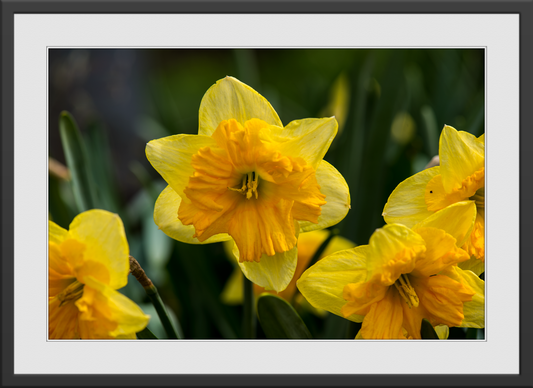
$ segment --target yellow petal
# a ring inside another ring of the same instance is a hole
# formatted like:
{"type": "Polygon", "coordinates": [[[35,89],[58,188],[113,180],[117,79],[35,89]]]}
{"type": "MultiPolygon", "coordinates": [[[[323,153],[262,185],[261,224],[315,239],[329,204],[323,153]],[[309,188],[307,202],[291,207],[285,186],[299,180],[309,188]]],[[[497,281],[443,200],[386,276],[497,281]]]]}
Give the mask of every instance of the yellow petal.
{"type": "Polygon", "coordinates": [[[462,201],[449,206],[431,215],[427,218],[415,225],[412,229],[416,232],[418,228],[429,227],[441,229],[452,236],[457,240],[457,246],[462,246],[471,233],[473,229],[477,211],[476,206],[474,201],[462,201]]]}
{"type": "MultiPolygon", "coordinates": [[[[339,316],[344,317],[341,311],[346,302],[343,296],[344,287],[348,284],[362,282],[366,277],[366,258],[370,250],[368,245],[337,252],[322,259],[305,271],[297,282],[297,287],[303,295],[313,307],[323,309],[339,316]]],[[[356,322],[362,322],[363,316],[353,314],[346,317],[346,319],[356,322]]]]}
{"type": "Polygon", "coordinates": [[[370,238],[370,246],[372,250],[369,258],[367,267],[368,273],[367,280],[374,279],[384,285],[392,285],[399,278],[401,274],[410,273],[415,267],[416,260],[425,250],[425,242],[421,236],[405,226],[398,224],[392,224],[376,230],[370,238]]]}
{"type": "Polygon", "coordinates": [[[336,135],[338,126],[337,121],[332,116],[331,118],[295,120],[288,124],[281,133],[281,136],[287,135],[282,141],[279,149],[282,154],[302,158],[315,169],[322,160],[328,150],[331,143],[336,135]]]}
{"type": "MultiPolygon", "coordinates": [[[[279,296],[289,301],[291,300],[296,291],[296,282],[307,268],[310,261],[313,257],[315,253],[328,237],[330,232],[326,230],[318,230],[308,233],[304,233],[299,235],[297,244],[298,256],[297,264],[293,278],[285,290],[279,293],[279,296]]],[[[325,257],[325,249],[321,256],[321,257],[325,257]]]]}
{"type": "Polygon", "coordinates": [[[222,292],[221,297],[222,302],[229,305],[237,305],[242,303],[243,299],[243,284],[242,271],[238,268],[234,268],[231,274],[229,279],[227,280],[222,292]]]}
{"type": "Polygon", "coordinates": [[[91,277],[87,277],[83,296],[76,303],[81,313],[79,320],[81,337],[85,339],[96,339],[115,338],[118,336],[129,336],[142,330],[147,326],[150,316],[143,313],[139,306],[125,296],[91,277]]]}
{"type": "Polygon", "coordinates": [[[261,196],[257,202],[245,200],[242,201],[232,214],[230,222],[228,222],[228,233],[235,241],[241,254],[240,261],[260,261],[264,254],[270,257],[279,253],[283,253],[296,248],[297,236],[298,231],[295,228],[295,223],[292,219],[290,214],[292,201],[280,200],[276,203],[271,204],[262,200],[261,196]]]}
{"type": "Polygon", "coordinates": [[[401,303],[403,311],[403,323],[402,325],[405,331],[404,333],[408,338],[413,339],[421,339],[421,330],[422,320],[427,317],[428,313],[422,304],[416,307],[412,306],[411,307],[402,299],[401,303]]]}
{"type": "Polygon", "coordinates": [[[387,224],[398,223],[411,227],[433,214],[433,212],[428,210],[425,198],[425,190],[428,183],[434,177],[440,174],[440,167],[439,166],[424,170],[408,178],[399,184],[394,190],[389,197],[382,214],[387,224]]]}
{"type": "MultiPolygon", "coordinates": [[[[324,250],[321,257],[325,257],[339,251],[353,248],[357,245],[355,243],[341,236],[334,236],[330,242],[324,250]]],[[[303,233],[300,238],[306,235],[310,233],[303,233]]]]}
{"type": "MultiPolygon", "coordinates": [[[[83,253],[84,260],[103,264],[109,273],[109,281],[108,285],[114,289],[124,287],[127,283],[127,277],[129,273],[129,247],[126,238],[123,223],[118,215],[102,210],[89,210],[75,217],[70,226],[69,230],[69,234],[71,238],[85,244],[85,249],[83,253]]],[[[91,262],[91,268],[101,272],[101,267],[96,267],[91,262]]]]}
{"type": "Polygon", "coordinates": [[[62,303],[58,298],[49,298],[49,339],[80,339],[80,336],[78,322],[79,311],[74,302],[62,303]]]}
{"type": "Polygon", "coordinates": [[[261,119],[271,125],[283,127],[282,123],[274,109],[266,99],[249,86],[234,78],[229,76],[216,82],[216,84],[210,87],[202,99],[199,112],[199,135],[211,136],[221,121],[225,120],[234,119],[243,124],[248,120],[255,118],[261,119]]]}
{"type": "Polygon", "coordinates": [[[485,174],[484,168],[480,169],[460,182],[459,188],[453,188],[452,192],[447,192],[443,183],[443,175],[436,175],[427,185],[425,191],[425,199],[428,211],[438,211],[454,203],[467,200],[476,195],[476,192],[480,189],[484,187],[484,180],[485,174]]]}
{"type": "Polygon", "coordinates": [[[389,287],[386,296],[378,302],[373,304],[369,312],[365,317],[360,331],[363,339],[405,339],[402,328],[403,322],[403,310],[400,296],[394,287],[389,287]]]}
{"type": "Polygon", "coordinates": [[[49,241],[53,242],[57,244],[61,244],[67,237],[68,239],[68,231],[56,224],[52,221],[49,221],[49,241]]]}
{"type": "Polygon", "coordinates": [[[472,257],[468,260],[460,263],[458,265],[460,269],[471,271],[478,276],[482,274],[485,270],[485,263],[474,256],[470,256],[472,257]]]}
{"type": "Polygon", "coordinates": [[[473,229],[465,243],[462,247],[466,251],[471,255],[475,256],[480,262],[484,263],[485,255],[485,229],[484,212],[484,208],[478,208],[476,217],[473,229]]]}
{"type": "Polygon", "coordinates": [[[448,267],[467,260],[471,257],[462,249],[457,247],[455,238],[443,230],[430,227],[419,228],[415,231],[422,236],[426,244],[426,253],[416,261],[415,268],[411,273],[415,276],[419,276],[428,277],[437,274],[448,267]]]}
{"type": "MultiPolygon", "coordinates": [[[[305,268],[314,255],[318,248],[323,244],[330,234],[329,230],[317,230],[312,232],[306,233],[300,233],[298,240],[298,266],[302,266],[305,268]]],[[[326,250],[324,250],[323,255],[324,257],[326,250]]],[[[329,246],[333,240],[333,238],[328,245],[329,246]]]]}
{"type": "Polygon", "coordinates": [[[280,198],[291,201],[294,201],[292,206],[291,213],[293,218],[299,221],[305,221],[313,223],[318,223],[318,218],[322,213],[321,207],[326,204],[325,195],[321,193],[321,189],[313,168],[307,165],[301,167],[301,171],[294,171],[285,177],[279,176],[275,178],[275,183],[267,181],[260,182],[259,195],[273,203],[280,198]]]}
{"type": "Polygon", "coordinates": [[[454,128],[450,126],[445,126],[441,134],[439,145],[439,154],[442,178],[442,182],[446,192],[450,192],[454,189],[460,189],[463,181],[484,167],[484,144],[473,135],[466,132],[459,132],[454,128]]]}
{"type": "Polygon", "coordinates": [[[479,278],[476,274],[471,271],[460,269],[462,268],[454,267],[446,271],[446,275],[463,284],[475,292],[475,294],[472,298],[472,300],[464,303],[463,310],[464,318],[460,326],[460,327],[483,328],[485,327],[485,286],[484,281],[479,278]]]}
{"type": "Polygon", "coordinates": [[[252,282],[268,290],[273,290],[279,292],[283,291],[287,287],[294,275],[297,264],[297,246],[288,251],[279,253],[272,256],[261,255],[260,262],[239,262],[240,253],[235,243],[233,250],[233,254],[237,260],[240,267],[244,275],[252,282]]]}
{"type": "Polygon", "coordinates": [[[59,245],[51,241],[49,243],[49,297],[53,297],[62,291],[71,283],[75,280],[75,275],[72,267],[62,254],[59,245]]]}
{"type": "Polygon", "coordinates": [[[314,230],[323,229],[339,223],[347,214],[350,208],[350,195],[348,186],[343,176],[338,171],[338,170],[325,160],[322,160],[316,171],[316,178],[320,188],[320,192],[326,196],[325,200],[326,204],[321,206],[321,213],[318,217],[318,221],[316,224],[308,221],[299,221],[301,232],[308,232],[314,230]]]}
{"type": "Polygon", "coordinates": [[[357,283],[350,283],[346,285],[343,290],[343,298],[348,302],[342,307],[341,311],[344,317],[347,317],[354,314],[357,315],[364,315],[368,314],[374,304],[383,299],[388,291],[389,287],[376,282],[368,281],[370,282],[361,281],[357,283]]]}
{"type": "Polygon", "coordinates": [[[434,327],[435,331],[437,334],[440,340],[444,340],[448,339],[449,335],[449,327],[445,325],[438,325],[434,327]]]}
{"type": "Polygon", "coordinates": [[[175,240],[191,244],[204,244],[230,240],[232,238],[226,233],[217,234],[201,242],[197,238],[193,237],[195,234],[195,229],[193,225],[183,225],[178,216],[178,211],[182,200],[172,187],[167,186],[159,196],[156,202],[154,210],[154,220],[157,226],[167,235],[175,240]]]}
{"type": "Polygon", "coordinates": [[[420,306],[426,309],[428,314],[427,318],[433,326],[444,324],[448,326],[459,326],[463,320],[464,316],[464,311],[463,306],[465,302],[471,301],[475,293],[469,286],[444,275],[438,275],[424,278],[418,277],[412,277],[411,282],[419,298],[420,306]]]}
{"type": "Polygon", "coordinates": [[[198,152],[201,147],[212,147],[216,146],[215,140],[208,136],[187,135],[181,134],[150,141],[146,146],[146,155],[151,164],[165,180],[176,192],[182,198],[186,198],[183,193],[184,188],[188,185],[189,179],[194,173],[194,169],[192,165],[192,156],[198,152]]]}

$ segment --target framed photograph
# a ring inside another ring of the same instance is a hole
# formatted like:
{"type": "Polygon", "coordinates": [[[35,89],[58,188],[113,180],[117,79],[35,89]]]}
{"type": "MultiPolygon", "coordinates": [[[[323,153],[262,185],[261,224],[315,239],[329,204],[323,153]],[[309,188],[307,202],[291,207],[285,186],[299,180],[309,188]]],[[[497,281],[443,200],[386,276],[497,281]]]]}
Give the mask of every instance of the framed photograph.
{"type": "Polygon", "coordinates": [[[2,385],[12,385],[341,386],[533,386],[531,340],[526,331],[531,319],[531,240],[528,148],[531,144],[532,42],[533,3],[523,2],[185,2],[134,2],[2,3],[2,385]]]}

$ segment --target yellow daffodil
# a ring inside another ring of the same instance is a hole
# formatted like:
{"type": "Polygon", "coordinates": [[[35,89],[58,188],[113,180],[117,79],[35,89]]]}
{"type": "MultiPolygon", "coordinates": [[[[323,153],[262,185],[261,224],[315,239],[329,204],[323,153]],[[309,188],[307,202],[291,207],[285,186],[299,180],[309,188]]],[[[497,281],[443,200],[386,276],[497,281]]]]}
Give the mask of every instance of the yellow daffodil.
{"type": "Polygon", "coordinates": [[[466,200],[470,200],[476,204],[477,214],[474,229],[462,247],[471,255],[471,260],[459,265],[464,269],[470,269],[478,275],[484,271],[485,246],[484,235],[484,135],[477,138],[472,134],[457,130],[449,126],[445,126],[441,134],[439,144],[439,152],[440,166],[430,168],[416,174],[400,183],[391,194],[383,210],[383,217],[388,224],[400,223],[410,227],[431,215],[455,203],[466,200]]]}
{"type": "Polygon", "coordinates": [[[115,290],[126,285],[129,272],[129,249],[122,222],[118,216],[103,210],[89,210],[75,217],[67,231],[49,220],[49,339],[136,339],[135,334],[146,327],[150,318],[132,301],[115,290]]]}
{"type": "MultiPolygon", "coordinates": [[[[327,230],[316,230],[308,233],[304,233],[299,236],[298,243],[298,248],[297,264],[293,278],[285,290],[278,293],[274,291],[267,291],[275,294],[290,302],[296,293],[296,281],[308,266],[311,260],[319,248],[326,240],[331,233],[327,230]]],[[[243,300],[243,293],[242,272],[239,268],[234,270],[225,286],[221,297],[223,302],[227,304],[240,304],[243,300]]],[[[318,259],[320,259],[332,253],[354,247],[356,244],[341,236],[333,236],[318,259]]],[[[229,256],[233,257],[233,242],[228,240],[225,244],[225,248],[229,256]]],[[[267,290],[263,287],[254,284],[254,295],[258,296],[267,290]]]]}
{"type": "Polygon", "coordinates": [[[456,265],[469,259],[469,255],[457,245],[463,244],[473,226],[476,215],[474,202],[464,201],[450,206],[437,214],[428,218],[410,229],[400,224],[391,224],[379,229],[371,236],[369,244],[338,252],[323,259],[306,271],[297,282],[298,289],[314,307],[321,308],[356,322],[363,322],[357,338],[370,339],[421,339],[420,334],[422,319],[427,319],[435,327],[441,325],[480,328],[484,327],[484,282],[472,272],[460,268],[456,265]]]}
{"type": "Polygon", "coordinates": [[[195,244],[234,240],[239,264],[246,277],[260,286],[278,291],[285,289],[293,277],[297,262],[296,244],[299,233],[328,227],[337,223],[345,217],[349,208],[350,199],[346,182],[337,170],[323,159],[337,131],[337,121],[333,118],[296,120],[284,127],[275,111],[267,100],[250,87],[230,76],[220,80],[207,91],[200,104],[198,135],[176,135],[148,142],[146,149],[147,159],[169,184],[156,201],[154,212],[154,221],[164,233],[178,241],[195,244]]]}

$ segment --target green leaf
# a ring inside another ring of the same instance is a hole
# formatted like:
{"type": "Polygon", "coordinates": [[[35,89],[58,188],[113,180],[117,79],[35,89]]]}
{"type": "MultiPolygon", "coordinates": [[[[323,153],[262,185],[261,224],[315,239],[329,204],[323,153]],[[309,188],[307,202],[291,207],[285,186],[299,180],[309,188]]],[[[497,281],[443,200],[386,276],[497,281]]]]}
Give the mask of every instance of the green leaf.
{"type": "Polygon", "coordinates": [[[439,339],[438,335],[429,321],[425,319],[422,320],[421,333],[421,338],[424,339],[439,339]]]}
{"type": "Polygon", "coordinates": [[[140,339],[159,339],[147,328],[146,328],[141,331],[137,333],[136,334],[137,338],[140,339]]]}
{"type": "Polygon", "coordinates": [[[61,140],[65,155],[66,163],[70,171],[72,179],[73,191],[76,204],[80,212],[95,208],[95,201],[96,197],[93,184],[88,166],[89,166],[85,147],[78,127],[73,117],[66,110],[60,113],[59,126],[61,140]]]}
{"type": "Polygon", "coordinates": [[[257,312],[260,324],[267,338],[272,339],[311,339],[312,337],[308,329],[305,324],[292,306],[288,304],[285,300],[272,294],[264,293],[258,298],[257,305],[257,312]]]}

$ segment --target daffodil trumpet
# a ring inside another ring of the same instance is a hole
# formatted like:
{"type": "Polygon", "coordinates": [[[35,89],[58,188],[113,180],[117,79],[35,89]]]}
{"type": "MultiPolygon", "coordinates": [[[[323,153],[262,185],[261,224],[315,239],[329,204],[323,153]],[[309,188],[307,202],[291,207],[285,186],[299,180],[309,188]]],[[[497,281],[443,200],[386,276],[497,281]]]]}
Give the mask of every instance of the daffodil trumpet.
{"type": "Polygon", "coordinates": [[[410,228],[400,224],[389,224],[375,231],[370,239],[369,244],[338,252],[323,259],[306,271],[297,282],[298,289],[313,306],[321,308],[355,322],[363,322],[356,339],[420,339],[422,319],[426,319],[437,329],[442,326],[484,328],[484,282],[473,272],[462,269],[457,265],[470,259],[470,255],[460,247],[469,238],[476,218],[476,205],[471,201],[464,201],[452,205],[410,228]]]}
{"type": "Polygon", "coordinates": [[[340,173],[323,159],[337,131],[337,121],[333,118],[295,120],[284,127],[277,114],[268,101],[253,89],[232,77],[221,79],[207,91],[200,104],[198,135],[177,135],[151,141],[146,146],[146,157],[168,184],[156,201],[153,220],[165,234],[179,241],[194,244],[234,241],[234,254],[245,276],[255,284],[279,292],[286,288],[294,275],[297,259],[297,240],[300,233],[326,228],[337,223],[345,217],[350,205],[348,186],[340,173]]]}
{"type": "Polygon", "coordinates": [[[470,255],[471,259],[459,264],[461,268],[471,270],[479,275],[484,271],[485,249],[485,199],[484,136],[476,137],[469,133],[457,130],[450,126],[445,126],[441,134],[439,142],[439,166],[432,167],[422,171],[401,182],[391,194],[383,210],[383,217],[388,224],[400,223],[410,227],[430,216],[456,203],[467,200],[471,201],[476,205],[477,213],[473,231],[461,247],[470,255]]]}

